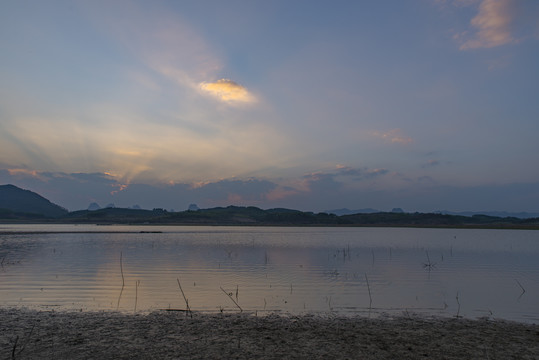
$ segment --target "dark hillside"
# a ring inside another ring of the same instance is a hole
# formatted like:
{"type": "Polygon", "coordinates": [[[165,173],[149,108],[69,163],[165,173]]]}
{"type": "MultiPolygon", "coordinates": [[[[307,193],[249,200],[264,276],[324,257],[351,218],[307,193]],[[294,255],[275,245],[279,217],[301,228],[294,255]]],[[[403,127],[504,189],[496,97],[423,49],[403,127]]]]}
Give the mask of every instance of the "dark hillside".
{"type": "Polygon", "coordinates": [[[24,190],[13,185],[0,185],[0,210],[1,208],[0,217],[9,218],[13,216],[21,216],[27,218],[37,217],[58,218],[67,215],[68,211],[65,209],[51,202],[38,194],[28,190],[24,190]]]}
{"type": "Polygon", "coordinates": [[[277,209],[263,210],[256,207],[249,207],[227,206],[194,211],[170,212],[162,209],[146,210],[140,210],[116,208],[102,209],[94,211],[82,211],[72,212],[63,219],[67,222],[100,223],[128,223],[135,224],[139,223],[158,224],[179,224],[202,225],[334,225],[344,223],[336,216],[323,213],[317,214],[286,209],[277,209]]]}

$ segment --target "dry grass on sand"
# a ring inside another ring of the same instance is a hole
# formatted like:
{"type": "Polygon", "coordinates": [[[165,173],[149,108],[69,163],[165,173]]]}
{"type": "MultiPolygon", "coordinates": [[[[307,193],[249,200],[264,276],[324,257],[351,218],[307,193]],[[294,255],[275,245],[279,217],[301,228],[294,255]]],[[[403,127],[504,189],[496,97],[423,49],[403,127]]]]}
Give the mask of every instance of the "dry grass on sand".
{"type": "Polygon", "coordinates": [[[86,313],[60,312],[43,312],[15,309],[0,309],[0,359],[147,359],[186,358],[193,359],[224,358],[229,359],[334,358],[366,359],[539,359],[539,326],[502,321],[428,318],[386,318],[376,319],[321,316],[261,316],[238,314],[193,314],[192,318],[177,312],[156,312],[145,315],[128,315],[108,312],[86,313]]]}

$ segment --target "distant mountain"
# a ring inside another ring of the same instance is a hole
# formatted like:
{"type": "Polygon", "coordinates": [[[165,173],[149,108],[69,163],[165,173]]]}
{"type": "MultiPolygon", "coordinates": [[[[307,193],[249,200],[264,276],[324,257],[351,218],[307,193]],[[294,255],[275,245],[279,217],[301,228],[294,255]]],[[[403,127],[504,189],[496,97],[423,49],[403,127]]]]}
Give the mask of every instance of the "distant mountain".
{"type": "MultiPolygon", "coordinates": [[[[443,210],[433,212],[433,214],[437,214],[450,215],[470,217],[477,215],[483,215],[502,218],[511,217],[522,219],[539,218],[539,213],[519,212],[491,211],[465,211],[459,212],[443,210]]],[[[334,214],[338,216],[360,214],[367,214],[378,213],[383,212],[377,209],[367,208],[355,210],[351,210],[347,208],[340,208],[342,209],[327,210],[323,212],[330,214],[334,214]]],[[[400,208],[395,208],[390,211],[396,213],[406,213],[400,208]]]]}
{"type": "Polygon", "coordinates": [[[6,218],[31,218],[35,217],[56,218],[63,217],[69,213],[66,209],[51,202],[38,194],[31,191],[22,189],[12,185],[0,185],[0,201],[1,217],[6,218]]]}
{"type": "Polygon", "coordinates": [[[522,219],[537,218],[539,217],[539,213],[517,212],[493,211],[469,211],[457,212],[443,210],[435,213],[450,215],[469,216],[482,215],[505,218],[510,217],[518,218],[522,219]]]}
{"type": "Polygon", "coordinates": [[[334,214],[338,216],[346,215],[361,214],[365,214],[376,213],[380,212],[380,210],[369,208],[360,209],[356,210],[351,210],[347,208],[340,208],[342,209],[327,210],[323,212],[330,214],[334,214]]]}
{"type": "Polygon", "coordinates": [[[87,210],[92,211],[98,210],[102,208],[95,202],[93,202],[90,204],[89,205],[87,210]]]}
{"type": "Polygon", "coordinates": [[[188,210],[189,211],[196,211],[200,210],[200,209],[197,204],[192,203],[192,204],[189,205],[188,210]]]}

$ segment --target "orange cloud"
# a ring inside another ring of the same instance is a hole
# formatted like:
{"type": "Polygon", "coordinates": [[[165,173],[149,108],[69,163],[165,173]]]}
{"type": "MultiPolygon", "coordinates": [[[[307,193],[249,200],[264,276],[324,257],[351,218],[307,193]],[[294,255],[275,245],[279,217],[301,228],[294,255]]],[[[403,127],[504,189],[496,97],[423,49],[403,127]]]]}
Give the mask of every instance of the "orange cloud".
{"type": "Polygon", "coordinates": [[[43,180],[44,178],[37,172],[38,171],[25,169],[16,168],[14,169],[7,169],[8,173],[12,176],[25,176],[32,177],[43,180]]]}
{"type": "Polygon", "coordinates": [[[111,195],[114,195],[126,189],[129,185],[130,184],[116,184],[112,186],[117,188],[117,189],[110,192],[111,195]]]}
{"type": "Polygon", "coordinates": [[[229,79],[221,79],[214,82],[204,82],[199,85],[200,89],[206,94],[210,95],[226,103],[251,103],[256,102],[256,98],[244,87],[233,81],[229,79]]]}
{"type": "MultiPolygon", "coordinates": [[[[514,1],[510,0],[483,0],[479,7],[479,12],[471,21],[471,25],[477,29],[477,33],[471,38],[466,41],[460,46],[460,50],[464,50],[482,48],[489,48],[511,43],[516,41],[511,34],[511,25],[515,19],[513,5],[514,1]]],[[[458,34],[455,38],[461,38],[458,34]]],[[[466,32],[460,35],[466,35],[466,32]]]]}

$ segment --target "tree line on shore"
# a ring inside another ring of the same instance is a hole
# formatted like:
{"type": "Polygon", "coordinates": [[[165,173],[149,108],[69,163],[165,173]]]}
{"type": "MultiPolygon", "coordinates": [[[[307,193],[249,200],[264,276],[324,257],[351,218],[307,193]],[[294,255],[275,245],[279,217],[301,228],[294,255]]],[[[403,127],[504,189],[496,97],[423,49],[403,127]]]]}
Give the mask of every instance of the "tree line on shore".
{"type": "Polygon", "coordinates": [[[1,185],[0,190],[0,221],[5,223],[12,222],[78,223],[107,224],[127,224],[214,225],[293,226],[384,226],[445,227],[481,227],[504,228],[522,228],[539,229],[539,218],[524,219],[513,217],[502,217],[482,215],[465,216],[434,213],[381,212],[338,215],[323,212],[317,213],[281,208],[263,210],[255,207],[230,206],[174,212],[161,209],[148,210],[110,207],[96,210],[83,210],[70,212],[35,193],[12,185],[1,185]]]}

